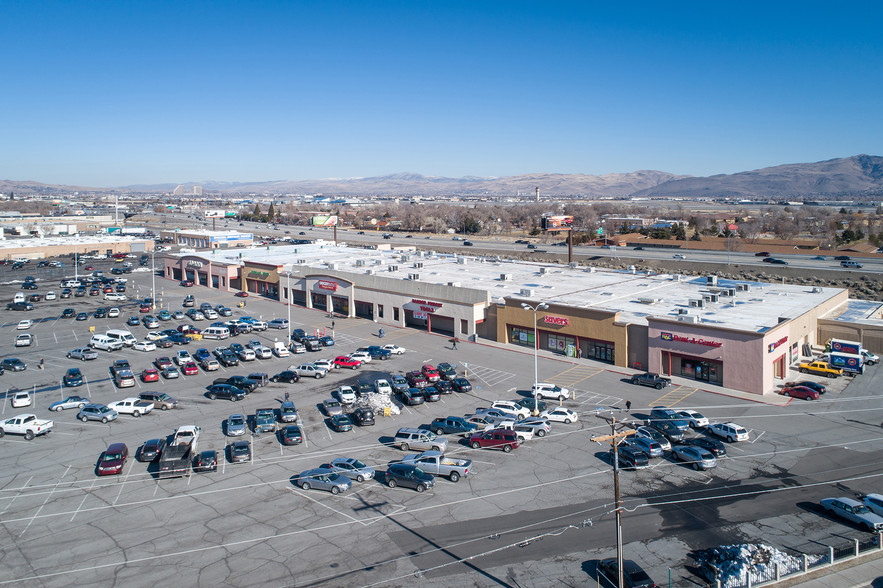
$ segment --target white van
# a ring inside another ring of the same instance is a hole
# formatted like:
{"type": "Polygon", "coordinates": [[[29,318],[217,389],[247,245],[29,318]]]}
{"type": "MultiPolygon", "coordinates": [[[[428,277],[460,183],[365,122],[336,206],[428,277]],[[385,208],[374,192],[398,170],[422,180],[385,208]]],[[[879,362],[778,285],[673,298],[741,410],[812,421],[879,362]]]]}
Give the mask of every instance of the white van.
{"type": "Polygon", "coordinates": [[[129,330],[113,329],[106,331],[105,335],[109,338],[119,341],[126,347],[133,347],[138,342],[136,338],[129,330]]]}
{"type": "Polygon", "coordinates": [[[79,280],[69,279],[67,280],[63,280],[60,285],[64,288],[78,288],[81,286],[81,282],[79,280]]]}
{"type": "Polygon", "coordinates": [[[225,327],[211,327],[202,331],[202,339],[226,339],[230,337],[230,332],[229,328],[225,327]]]}
{"type": "Polygon", "coordinates": [[[284,342],[279,341],[275,341],[272,346],[272,353],[281,358],[288,357],[290,354],[289,350],[286,347],[284,342]]]}
{"type": "Polygon", "coordinates": [[[108,351],[113,351],[123,349],[123,344],[120,340],[113,339],[105,335],[100,335],[96,334],[91,337],[89,344],[93,349],[108,351]]]}
{"type": "Polygon", "coordinates": [[[17,303],[21,302],[22,303],[26,302],[25,294],[20,292],[14,295],[14,300],[12,302],[17,303]]]}

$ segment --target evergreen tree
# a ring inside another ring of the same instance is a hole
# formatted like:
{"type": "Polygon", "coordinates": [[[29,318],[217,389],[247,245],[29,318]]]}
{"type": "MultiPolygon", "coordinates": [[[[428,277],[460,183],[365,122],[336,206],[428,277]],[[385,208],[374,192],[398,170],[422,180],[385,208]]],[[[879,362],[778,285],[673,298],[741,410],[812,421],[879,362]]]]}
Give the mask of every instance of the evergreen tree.
{"type": "Polygon", "coordinates": [[[259,203],[256,203],[252,213],[252,215],[256,217],[261,215],[261,211],[259,203]]]}
{"type": "Polygon", "coordinates": [[[267,214],[268,218],[272,221],[275,217],[276,214],[274,205],[271,201],[267,214]]]}

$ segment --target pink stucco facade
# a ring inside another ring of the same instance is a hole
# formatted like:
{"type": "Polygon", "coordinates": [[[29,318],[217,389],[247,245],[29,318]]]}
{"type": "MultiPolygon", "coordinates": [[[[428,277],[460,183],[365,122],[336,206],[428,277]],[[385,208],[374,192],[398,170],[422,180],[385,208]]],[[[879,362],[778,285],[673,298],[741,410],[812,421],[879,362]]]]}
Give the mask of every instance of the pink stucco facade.
{"type": "Polygon", "coordinates": [[[775,391],[777,381],[789,378],[791,343],[787,324],[765,333],[743,332],[658,318],[648,320],[648,370],[668,375],[691,377],[700,381],[704,378],[710,383],[733,389],[756,394],[766,394],[775,391]]]}

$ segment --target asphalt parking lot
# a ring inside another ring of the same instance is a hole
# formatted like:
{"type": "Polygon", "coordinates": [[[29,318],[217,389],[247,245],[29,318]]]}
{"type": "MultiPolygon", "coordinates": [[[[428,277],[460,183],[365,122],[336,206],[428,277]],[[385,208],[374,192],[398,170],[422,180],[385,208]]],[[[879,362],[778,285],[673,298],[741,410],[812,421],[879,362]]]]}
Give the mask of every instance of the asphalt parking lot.
{"type": "MultiPolygon", "coordinates": [[[[511,453],[472,449],[452,436],[448,454],[473,460],[470,476],[456,484],[440,478],[428,493],[384,486],[382,474],[338,496],[295,486],[296,474],[339,457],[357,457],[380,472],[405,453],[387,445],[398,428],[428,425],[434,417],[466,414],[497,399],[517,399],[534,380],[532,355],[521,350],[463,343],[452,351],[446,338],[388,326],[383,341],[408,348],[406,355],[294,384],[269,384],[237,403],[205,398],[205,386],[218,377],[255,372],[278,373],[293,363],[347,353],[362,345],[381,343],[370,321],[337,318],[334,349],[282,359],[258,360],[233,368],[117,390],[107,371],[113,359],[127,358],[137,374],[159,356],[173,356],[175,350],[100,352],[97,361],[67,360],[65,353],[88,342],[90,329],[122,328],[136,306],[88,297],[36,303],[32,312],[5,312],[0,331],[0,356],[22,358],[28,370],[0,376],[5,391],[33,390],[35,406],[16,410],[4,399],[3,419],[25,411],[56,421],[53,434],[30,441],[10,434],[0,439],[0,520],[3,526],[0,584],[25,581],[50,586],[81,584],[147,586],[188,577],[189,583],[234,585],[405,586],[417,580],[428,585],[547,585],[551,582],[593,582],[593,561],[613,554],[612,475],[606,448],[589,439],[611,429],[598,414],[639,421],[656,405],[698,409],[713,420],[733,420],[750,430],[750,441],[727,445],[728,454],[713,471],[695,471],[668,458],[656,458],[646,470],[622,473],[623,493],[630,511],[623,517],[627,557],[638,560],[659,583],[673,567],[673,585],[699,585],[687,567],[691,550],[761,538],[782,548],[809,551],[836,536],[859,537],[865,533],[818,513],[818,498],[879,490],[882,404],[872,384],[877,368],[852,382],[838,380],[821,400],[776,406],[705,392],[698,386],[678,384],[662,391],[629,385],[626,375],[602,364],[541,358],[538,379],[570,388],[576,396],[563,404],[581,414],[575,424],[553,423],[550,436],[526,443],[511,453]],[[337,386],[445,361],[457,365],[475,386],[471,393],[452,394],[346,433],[332,432],[318,406],[337,386]],[[145,440],[170,435],[179,425],[201,426],[200,449],[217,449],[222,458],[217,472],[158,481],[149,465],[130,458],[120,476],[96,477],[96,460],[111,442],[125,442],[133,455],[145,440]],[[247,435],[253,454],[247,463],[233,464],[225,457],[224,421],[231,413],[253,414],[257,408],[278,408],[287,390],[296,404],[305,438],[301,446],[282,446],[274,434],[247,435]],[[48,404],[74,393],[103,404],[149,390],[165,391],[182,402],[176,410],[154,412],[139,419],[124,415],[109,424],[76,421],[75,410],[48,412],[48,404]],[[120,306],[120,318],[79,321],[58,318],[65,307],[92,311],[100,306],[120,306]],[[28,330],[36,340],[30,347],[13,348],[19,319],[41,319],[28,330]],[[73,390],[59,385],[69,367],[81,367],[88,383],[73,390]]],[[[185,295],[234,309],[234,317],[287,318],[287,308],[276,302],[250,297],[241,310],[232,294],[190,287],[157,278],[157,301],[175,311],[185,295]]],[[[38,277],[39,292],[60,291],[59,278],[71,269],[28,269],[15,272],[0,268],[0,296],[10,301],[19,286],[8,282],[28,274],[38,277]]],[[[292,328],[330,329],[330,320],[323,313],[294,307],[292,328]]],[[[129,296],[150,296],[150,273],[128,273],[129,296]]],[[[288,332],[272,330],[235,339],[285,340],[288,332]]],[[[196,341],[186,348],[213,348],[217,343],[196,341]]],[[[141,339],[148,329],[135,325],[129,329],[141,339]]],[[[163,322],[164,329],[188,321],[163,322]]]]}

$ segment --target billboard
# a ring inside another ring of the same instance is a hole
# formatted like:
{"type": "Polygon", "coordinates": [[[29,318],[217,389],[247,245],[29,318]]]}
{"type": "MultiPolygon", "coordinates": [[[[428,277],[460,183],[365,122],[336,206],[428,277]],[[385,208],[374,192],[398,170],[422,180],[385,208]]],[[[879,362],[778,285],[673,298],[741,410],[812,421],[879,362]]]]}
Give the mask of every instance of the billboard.
{"type": "Polygon", "coordinates": [[[315,215],[311,217],[311,226],[328,227],[332,227],[338,225],[338,217],[335,215],[315,215]]]}
{"type": "Polygon", "coordinates": [[[204,210],[204,218],[224,218],[226,215],[226,211],[222,210],[204,210]]]}
{"type": "Polygon", "coordinates": [[[572,230],[573,216],[543,216],[541,226],[543,230],[550,231],[557,231],[572,230]]]}

